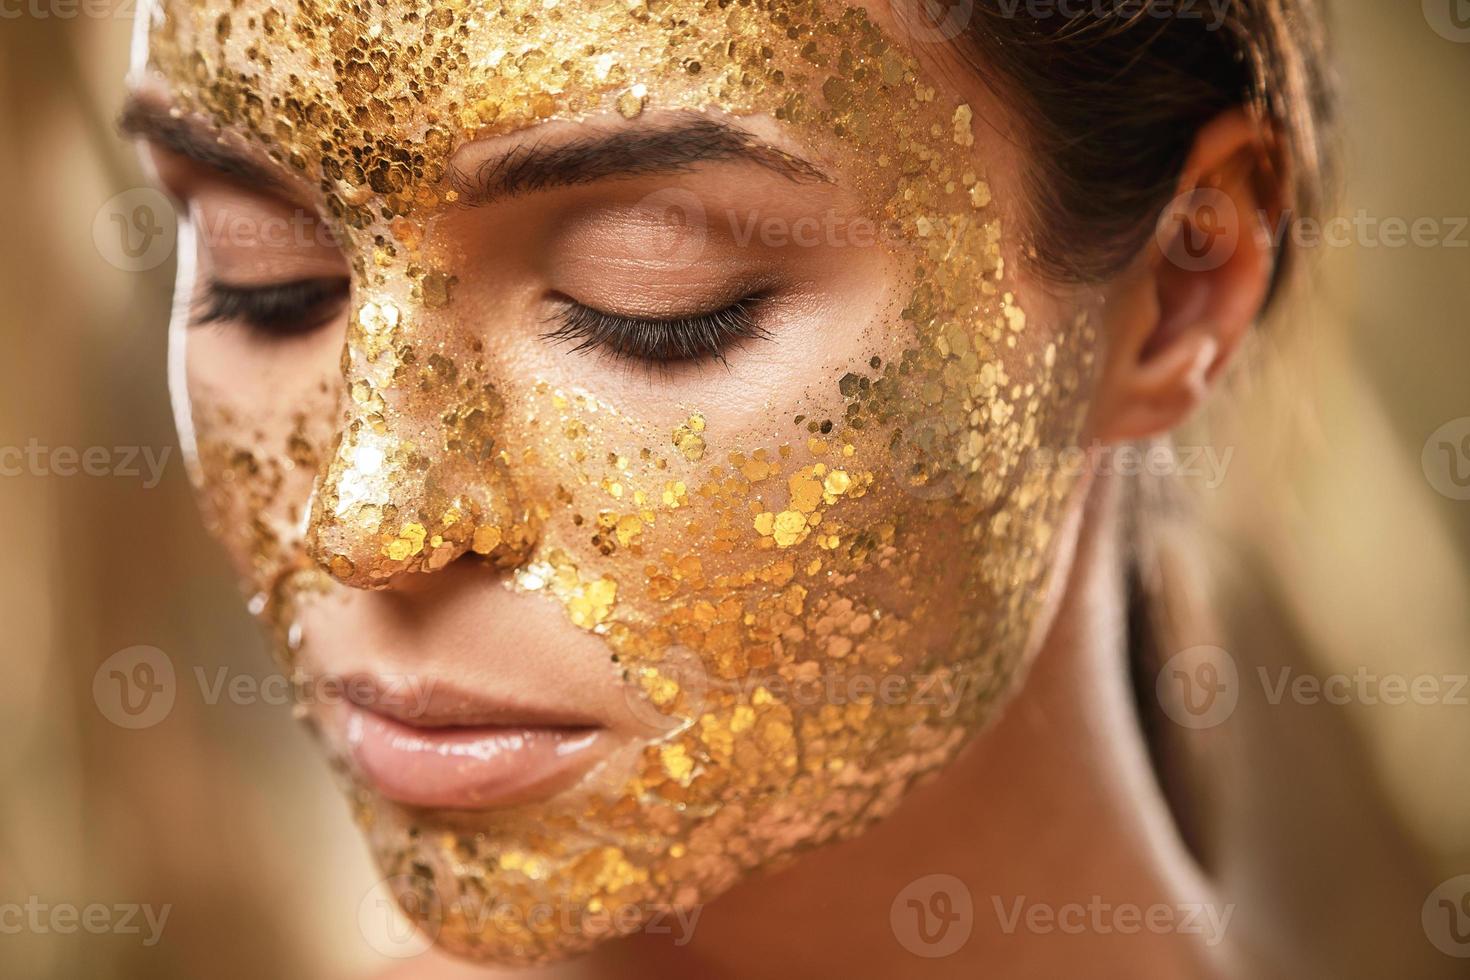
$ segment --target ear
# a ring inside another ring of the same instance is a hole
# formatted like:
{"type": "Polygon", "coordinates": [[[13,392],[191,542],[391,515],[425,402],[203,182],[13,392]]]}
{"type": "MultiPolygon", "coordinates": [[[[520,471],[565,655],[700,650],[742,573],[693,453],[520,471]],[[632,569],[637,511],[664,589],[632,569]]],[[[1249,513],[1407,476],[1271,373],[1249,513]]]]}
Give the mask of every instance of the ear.
{"type": "Polygon", "coordinates": [[[1202,403],[1256,321],[1270,289],[1277,258],[1269,232],[1280,215],[1280,184],[1266,154],[1261,126],[1243,110],[1231,110],[1202,128],[1181,176],[1178,195],[1161,220],[1153,242],[1109,289],[1103,322],[1107,348],[1094,415],[1095,436],[1103,442],[1114,443],[1164,434],[1187,420],[1202,403]]]}

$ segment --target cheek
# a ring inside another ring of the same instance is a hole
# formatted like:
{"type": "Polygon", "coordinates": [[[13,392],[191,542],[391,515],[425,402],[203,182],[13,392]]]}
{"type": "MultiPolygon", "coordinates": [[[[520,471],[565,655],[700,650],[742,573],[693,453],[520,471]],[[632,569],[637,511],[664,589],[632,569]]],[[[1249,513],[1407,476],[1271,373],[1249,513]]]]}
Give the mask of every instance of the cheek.
{"type": "Polygon", "coordinates": [[[208,529],[220,540],[247,588],[255,595],[268,591],[283,571],[299,563],[301,528],[315,477],[334,440],[340,380],[332,365],[338,340],[318,335],[291,342],[292,351],[266,350],[241,336],[238,328],[208,326],[174,331],[173,344],[184,344],[184,384],[188,404],[178,406],[192,428],[197,463],[192,474],[208,529]]]}
{"type": "Polygon", "coordinates": [[[849,354],[849,372],[813,371],[785,412],[768,412],[756,426],[711,410],[686,409],[682,420],[663,428],[632,418],[588,396],[541,384],[527,401],[524,481],[539,483],[550,512],[539,560],[517,578],[524,588],[551,590],[569,604],[575,622],[607,633],[627,662],[658,665],[672,646],[692,653],[721,678],[741,680],[742,691],[775,676],[780,686],[816,670],[868,685],[927,663],[951,664],[990,654],[1018,610],[1012,594],[1036,573],[1033,537],[1017,517],[1037,494],[1009,459],[1010,477],[997,481],[983,470],[1001,465],[968,439],[970,408],[951,431],[941,406],[932,403],[934,378],[913,369],[914,359],[849,354]],[[590,611],[572,603],[593,581],[604,583],[611,601],[590,611]]]}

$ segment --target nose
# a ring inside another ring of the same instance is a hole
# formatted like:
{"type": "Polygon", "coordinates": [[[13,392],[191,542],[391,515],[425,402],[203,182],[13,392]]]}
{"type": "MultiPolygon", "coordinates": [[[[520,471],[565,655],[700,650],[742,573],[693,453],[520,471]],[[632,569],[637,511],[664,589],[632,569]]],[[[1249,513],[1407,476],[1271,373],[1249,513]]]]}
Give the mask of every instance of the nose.
{"type": "Polygon", "coordinates": [[[428,326],[409,323],[392,300],[358,305],[349,327],[342,362],[345,407],[336,445],[318,478],[308,518],[306,539],[309,556],[339,581],[357,588],[384,588],[397,574],[433,572],[471,552],[504,569],[523,563],[534,546],[540,521],[521,501],[504,443],[505,403],[472,342],[464,341],[472,355],[458,361],[442,352],[443,343],[416,336],[428,326]]]}

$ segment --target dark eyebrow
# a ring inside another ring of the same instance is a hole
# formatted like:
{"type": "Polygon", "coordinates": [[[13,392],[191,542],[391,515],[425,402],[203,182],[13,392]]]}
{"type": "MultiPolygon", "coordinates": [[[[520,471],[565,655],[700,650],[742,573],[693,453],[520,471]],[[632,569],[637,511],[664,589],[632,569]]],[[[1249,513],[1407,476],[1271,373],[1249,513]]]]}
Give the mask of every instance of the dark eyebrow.
{"type": "MultiPolygon", "coordinates": [[[[761,141],[748,132],[717,120],[695,118],[669,127],[615,131],[555,144],[535,143],[520,145],[469,170],[450,165],[449,179],[464,206],[479,206],[500,199],[558,187],[580,185],[611,178],[686,173],[703,163],[737,161],[752,163],[797,182],[826,182],[830,179],[813,164],[761,141]]],[[[227,175],[261,187],[279,190],[286,186],[280,176],[258,160],[222,142],[203,121],[178,115],[167,107],[130,96],[117,122],[123,135],[143,139],[227,175]]]]}
{"type": "Polygon", "coordinates": [[[124,136],[142,139],[227,175],[256,186],[277,190],[285,188],[285,182],[267,166],[245,153],[228,146],[200,120],[177,115],[167,107],[148,102],[134,95],[129,97],[118,119],[118,129],[124,136]]]}
{"type": "Polygon", "coordinates": [[[701,163],[740,161],[755,164],[798,182],[827,182],[827,176],[811,163],[762,142],[748,132],[716,120],[697,118],[671,126],[653,129],[631,129],[599,134],[554,144],[536,143],[520,145],[469,170],[451,165],[448,175],[464,206],[477,206],[504,198],[560,187],[574,186],[612,178],[687,173],[701,163]]]}

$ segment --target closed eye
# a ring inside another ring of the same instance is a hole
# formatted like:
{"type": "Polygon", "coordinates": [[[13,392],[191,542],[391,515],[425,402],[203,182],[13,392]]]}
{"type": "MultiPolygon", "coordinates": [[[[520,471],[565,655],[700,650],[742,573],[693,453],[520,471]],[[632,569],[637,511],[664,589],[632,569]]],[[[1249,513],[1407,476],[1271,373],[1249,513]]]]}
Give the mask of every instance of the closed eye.
{"type": "Polygon", "coordinates": [[[555,327],[543,335],[544,339],[575,344],[574,351],[603,350],[622,359],[665,364],[713,359],[725,364],[725,353],[742,342],[768,339],[769,333],[758,321],[757,313],[768,297],[755,293],[713,311],[668,318],[645,318],[605,312],[565,297],[560,298],[560,308],[550,318],[555,327]]]}
{"type": "Polygon", "coordinates": [[[271,339],[281,339],[308,334],[332,319],[346,303],[349,293],[349,281],[342,277],[327,277],[258,285],[236,285],[213,279],[207,284],[202,300],[192,319],[194,325],[214,323],[238,323],[255,333],[271,339]]]}

